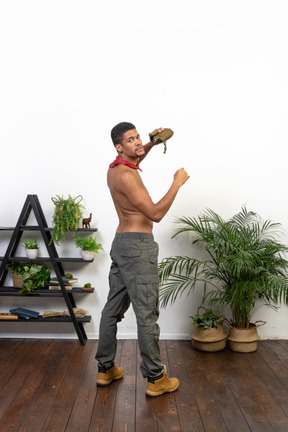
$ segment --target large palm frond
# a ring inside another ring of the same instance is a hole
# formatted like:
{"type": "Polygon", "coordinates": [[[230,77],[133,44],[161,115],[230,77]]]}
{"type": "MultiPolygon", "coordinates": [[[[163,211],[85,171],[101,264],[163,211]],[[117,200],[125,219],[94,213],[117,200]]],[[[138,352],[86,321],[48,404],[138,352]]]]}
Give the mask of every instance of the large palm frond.
{"type": "Polygon", "coordinates": [[[176,219],[179,224],[172,237],[188,232],[192,233],[192,245],[198,242],[203,243],[207,254],[206,258],[175,257],[165,258],[159,265],[159,271],[161,284],[160,297],[163,306],[167,306],[169,301],[174,302],[178,295],[182,295],[185,290],[189,295],[197,284],[203,284],[203,301],[207,301],[210,306],[218,304],[230,306],[234,324],[249,326],[249,322],[257,300],[261,300],[266,304],[274,308],[278,301],[288,304],[288,283],[287,276],[288,262],[285,257],[288,251],[287,246],[278,241],[280,224],[262,220],[256,213],[249,211],[243,206],[241,211],[225,222],[214,210],[208,209],[201,215],[197,217],[183,217],[176,219]]]}

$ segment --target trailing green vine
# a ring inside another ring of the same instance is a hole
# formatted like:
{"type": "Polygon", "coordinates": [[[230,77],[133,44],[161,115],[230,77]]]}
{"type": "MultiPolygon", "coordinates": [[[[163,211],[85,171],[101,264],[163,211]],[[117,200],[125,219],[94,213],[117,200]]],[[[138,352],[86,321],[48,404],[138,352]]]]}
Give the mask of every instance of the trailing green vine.
{"type": "Polygon", "coordinates": [[[82,209],[86,208],[79,202],[84,198],[80,195],[74,198],[69,195],[67,199],[64,199],[63,196],[56,195],[56,198],[51,198],[54,204],[55,204],[55,208],[52,223],[52,238],[55,242],[58,245],[65,242],[65,236],[67,231],[71,231],[75,232],[79,226],[79,221],[82,216],[82,209]]]}

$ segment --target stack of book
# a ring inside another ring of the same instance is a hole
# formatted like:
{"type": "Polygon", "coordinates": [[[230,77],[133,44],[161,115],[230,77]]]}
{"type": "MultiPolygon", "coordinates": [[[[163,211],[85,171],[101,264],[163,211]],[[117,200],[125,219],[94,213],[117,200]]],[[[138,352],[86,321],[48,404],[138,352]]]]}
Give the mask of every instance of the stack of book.
{"type": "Polygon", "coordinates": [[[14,315],[18,316],[18,318],[27,319],[37,319],[39,316],[39,312],[38,312],[24,308],[18,307],[19,308],[10,309],[9,312],[14,315]]]}
{"type": "MultiPolygon", "coordinates": [[[[73,286],[73,284],[77,282],[79,280],[76,278],[71,278],[69,279],[65,277],[62,277],[65,287],[66,290],[72,290],[73,286]]],[[[59,280],[55,277],[56,278],[52,278],[49,284],[49,290],[61,290],[61,286],[59,284],[59,280]]]]}

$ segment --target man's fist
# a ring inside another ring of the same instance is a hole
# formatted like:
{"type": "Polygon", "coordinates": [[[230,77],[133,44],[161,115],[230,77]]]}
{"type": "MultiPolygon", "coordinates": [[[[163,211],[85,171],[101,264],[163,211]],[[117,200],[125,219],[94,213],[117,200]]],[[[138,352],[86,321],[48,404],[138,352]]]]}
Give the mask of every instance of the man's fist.
{"type": "Polygon", "coordinates": [[[190,177],[187,173],[184,168],[180,168],[182,169],[177,170],[175,174],[174,175],[174,181],[180,186],[182,186],[190,177]]]}

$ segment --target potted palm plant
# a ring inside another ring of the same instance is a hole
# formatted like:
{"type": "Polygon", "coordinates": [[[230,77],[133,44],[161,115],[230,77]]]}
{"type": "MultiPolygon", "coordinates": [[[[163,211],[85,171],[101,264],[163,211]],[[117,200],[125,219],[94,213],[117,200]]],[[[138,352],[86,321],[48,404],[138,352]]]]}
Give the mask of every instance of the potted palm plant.
{"type": "Polygon", "coordinates": [[[288,248],[278,240],[280,232],[280,224],[267,220],[263,221],[258,214],[247,210],[244,205],[241,211],[226,221],[213,211],[208,209],[201,215],[196,218],[179,218],[180,227],[176,231],[173,237],[186,232],[190,232],[195,236],[191,244],[202,243],[205,248],[205,258],[194,258],[179,256],[165,258],[159,265],[159,272],[162,285],[160,292],[161,305],[166,306],[170,300],[172,304],[185,290],[189,294],[197,284],[202,284],[204,289],[203,299],[209,306],[220,305],[229,307],[231,314],[230,324],[231,328],[229,337],[231,350],[248,352],[256,350],[259,337],[257,331],[257,324],[250,321],[256,305],[266,305],[276,309],[279,302],[288,303],[288,281],[287,276],[288,262],[285,258],[288,248]],[[240,347],[235,346],[238,332],[242,333],[240,339],[240,347]]]}

